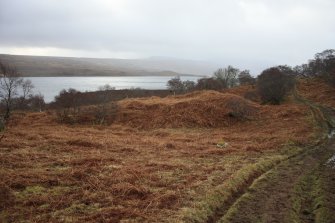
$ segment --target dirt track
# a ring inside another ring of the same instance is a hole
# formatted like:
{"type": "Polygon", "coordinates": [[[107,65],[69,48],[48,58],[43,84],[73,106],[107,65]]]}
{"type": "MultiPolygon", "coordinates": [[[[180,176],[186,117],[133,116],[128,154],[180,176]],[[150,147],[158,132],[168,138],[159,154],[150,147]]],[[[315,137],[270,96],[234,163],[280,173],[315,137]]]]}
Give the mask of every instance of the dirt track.
{"type": "MultiPolygon", "coordinates": [[[[319,174],[323,174],[324,170],[327,174],[333,172],[325,169],[330,169],[324,165],[331,152],[335,152],[335,146],[334,141],[326,145],[315,148],[280,164],[275,168],[254,181],[254,183],[249,187],[247,192],[238,199],[218,222],[279,222],[302,222],[317,222],[315,215],[317,208],[323,208],[320,206],[315,207],[315,202],[313,197],[314,183],[309,179],[318,174],[317,178],[323,178],[319,174]],[[299,208],[295,208],[298,204],[299,208]]],[[[334,172],[331,177],[327,179],[328,183],[332,183],[334,189],[334,181],[335,177],[334,172]]],[[[328,219],[324,222],[334,222],[334,220],[328,219]]]]}
{"type": "MultiPolygon", "coordinates": [[[[332,165],[327,165],[327,161],[335,152],[335,140],[328,138],[334,134],[329,134],[326,138],[326,134],[319,145],[304,149],[304,152],[281,163],[274,168],[254,180],[248,188],[244,188],[244,192],[232,202],[232,204],[225,210],[218,211],[215,216],[212,216],[210,222],[234,222],[238,223],[261,222],[327,222],[331,223],[335,222],[335,206],[334,202],[335,194],[335,173],[332,165]]],[[[334,130],[334,116],[329,115],[329,110],[299,98],[298,99],[302,102],[309,105],[314,115],[314,117],[321,127],[328,131],[334,130]]]]}

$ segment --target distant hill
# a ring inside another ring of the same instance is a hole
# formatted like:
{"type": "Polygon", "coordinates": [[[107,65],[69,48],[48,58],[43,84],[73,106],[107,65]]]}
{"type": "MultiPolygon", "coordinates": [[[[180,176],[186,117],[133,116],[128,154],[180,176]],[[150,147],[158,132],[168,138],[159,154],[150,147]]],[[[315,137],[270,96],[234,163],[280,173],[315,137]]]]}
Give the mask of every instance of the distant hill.
{"type": "Polygon", "coordinates": [[[202,76],[211,74],[215,67],[205,63],[196,61],[182,60],[160,57],[155,57],[147,59],[111,59],[89,58],[61,57],[31,56],[16,55],[0,54],[0,61],[16,66],[17,70],[24,76],[95,76],[148,76],[152,75],[157,76],[197,75],[202,75],[202,76]]]}

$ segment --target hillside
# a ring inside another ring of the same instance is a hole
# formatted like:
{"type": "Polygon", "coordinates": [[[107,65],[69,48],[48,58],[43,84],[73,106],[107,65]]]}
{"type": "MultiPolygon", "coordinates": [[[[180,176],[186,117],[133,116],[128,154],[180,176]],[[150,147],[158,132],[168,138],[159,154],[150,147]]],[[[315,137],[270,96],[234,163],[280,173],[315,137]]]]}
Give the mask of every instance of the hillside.
{"type": "MultiPolygon", "coordinates": [[[[139,99],[128,99],[120,101],[115,122],[111,125],[99,125],[85,124],[67,125],[58,122],[52,110],[46,113],[17,113],[13,118],[4,139],[0,143],[0,186],[2,218],[10,222],[20,222],[20,218],[35,222],[185,222],[216,222],[221,215],[218,210],[226,212],[238,197],[246,191],[259,191],[248,189],[250,183],[262,176],[267,183],[265,172],[280,166],[293,159],[299,159],[296,163],[309,161],[302,159],[305,149],[317,141],[320,130],[313,120],[309,107],[291,100],[279,106],[261,105],[247,100],[233,92],[243,95],[248,88],[241,88],[226,94],[213,91],[202,91],[184,95],[161,98],[154,97],[139,99]]],[[[286,178],[278,178],[279,182],[286,182],[286,179],[300,179],[295,175],[301,166],[297,163],[286,178]]],[[[251,212],[245,211],[241,205],[242,211],[238,218],[248,217],[251,212]]],[[[273,195],[279,194],[268,184],[266,190],[273,195]]],[[[289,184],[281,187],[291,189],[297,183],[289,184]]],[[[236,216],[230,211],[228,217],[236,216]]],[[[258,205],[266,202],[265,197],[258,205]]],[[[254,208],[259,212],[266,210],[254,208]]]]}
{"type": "Polygon", "coordinates": [[[335,88],[326,83],[321,79],[317,78],[312,78],[314,79],[309,79],[305,80],[303,79],[298,81],[297,88],[301,95],[307,99],[311,101],[313,101],[320,104],[324,106],[335,108],[335,88]]]}
{"type": "Polygon", "coordinates": [[[176,60],[160,58],[138,59],[109,59],[87,58],[63,57],[26,56],[0,54],[0,61],[14,65],[23,76],[152,76],[166,76],[189,75],[206,75],[212,72],[215,68],[214,66],[199,62],[183,60],[176,60]]]}

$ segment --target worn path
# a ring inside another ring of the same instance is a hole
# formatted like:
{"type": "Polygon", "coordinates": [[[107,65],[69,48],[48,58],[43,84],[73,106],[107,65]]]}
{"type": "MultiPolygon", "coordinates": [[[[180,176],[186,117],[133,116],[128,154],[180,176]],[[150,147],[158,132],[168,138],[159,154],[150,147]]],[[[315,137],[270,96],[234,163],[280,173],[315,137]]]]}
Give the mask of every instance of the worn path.
{"type": "Polygon", "coordinates": [[[211,218],[211,222],[234,222],[238,223],[261,222],[276,222],[280,223],[291,222],[310,222],[335,223],[335,172],[334,167],[329,160],[335,153],[335,145],[334,132],[335,126],[333,110],[307,101],[296,95],[297,100],[308,105],[313,113],[314,118],[325,131],[324,136],[320,144],[307,148],[300,154],[287,160],[282,162],[274,168],[270,170],[253,181],[249,187],[244,189],[244,193],[237,197],[229,207],[216,213],[216,215],[211,218]]]}

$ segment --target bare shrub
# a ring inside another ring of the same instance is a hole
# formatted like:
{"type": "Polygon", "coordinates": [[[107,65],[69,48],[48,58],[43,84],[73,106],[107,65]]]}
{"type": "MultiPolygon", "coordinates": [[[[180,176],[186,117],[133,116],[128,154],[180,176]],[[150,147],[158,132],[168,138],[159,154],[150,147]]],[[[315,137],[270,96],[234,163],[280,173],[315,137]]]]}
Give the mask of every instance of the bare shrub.
{"type": "Polygon", "coordinates": [[[175,92],[180,92],[184,91],[184,86],[179,76],[174,78],[173,78],[168,81],[167,84],[168,89],[169,89],[175,92]]]}
{"type": "Polygon", "coordinates": [[[117,115],[118,109],[117,103],[115,102],[113,103],[99,105],[95,107],[94,115],[95,119],[93,123],[102,125],[103,124],[112,124],[115,120],[117,115]]]}
{"type": "Polygon", "coordinates": [[[44,100],[44,96],[43,95],[39,93],[40,94],[31,94],[27,97],[26,98],[22,97],[16,98],[14,100],[15,107],[14,108],[18,110],[37,111],[41,111],[45,109],[46,104],[44,100]]]}
{"type": "Polygon", "coordinates": [[[250,74],[249,70],[244,70],[243,72],[242,70],[238,76],[238,80],[240,85],[254,85],[256,83],[256,79],[250,75],[250,74]]]}
{"type": "Polygon", "coordinates": [[[256,111],[257,111],[255,107],[250,105],[246,100],[242,100],[239,98],[232,98],[228,100],[226,105],[229,110],[229,116],[236,118],[240,120],[245,120],[249,119],[253,116],[255,115],[256,111]]]}
{"type": "Polygon", "coordinates": [[[214,73],[214,78],[218,80],[222,83],[224,89],[225,88],[230,88],[234,87],[238,85],[238,81],[237,76],[238,78],[239,71],[238,69],[231,66],[226,67],[228,68],[220,68],[216,71],[214,73]]]}
{"type": "Polygon", "coordinates": [[[212,78],[203,78],[198,80],[196,87],[197,90],[219,90],[224,88],[224,86],[222,82],[216,79],[212,78]]]}
{"type": "Polygon", "coordinates": [[[107,104],[102,104],[87,106],[81,106],[76,113],[62,113],[65,111],[61,110],[57,110],[57,121],[61,123],[68,124],[79,124],[102,125],[107,125],[112,124],[115,120],[117,115],[118,109],[117,103],[115,102],[111,102],[107,104]]]}
{"type": "Polygon", "coordinates": [[[92,95],[92,101],[96,103],[95,105],[88,105],[84,93],[77,91],[74,89],[62,90],[59,95],[55,97],[55,101],[51,107],[56,108],[57,120],[62,123],[69,124],[111,124],[114,120],[116,116],[117,110],[117,105],[115,102],[111,102],[112,96],[112,92],[109,85],[104,85],[106,86],[101,87],[100,91],[92,95]]]}
{"type": "Polygon", "coordinates": [[[106,84],[97,88],[99,89],[97,90],[102,91],[106,91],[115,90],[115,87],[110,86],[112,85],[106,84]]]}
{"type": "Polygon", "coordinates": [[[55,97],[55,105],[57,109],[57,110],[56,114],[59,121],[64,123],[71,124],[75,123],[76,117],[79,112],[80,108],[80,92],[74,89],[69,88],[71,89],[65,90],[65,89],[60,92],[59,95],[55,97]]]}
{"type": "Polygon", "coordinates": [[[257,84],[257,88],[263,103],[278,104],[280,104],[284,99],[284,98],[294,86],[294,77],[285,73],[284,73],[278,68],[275,67],[264,70],[258,77],[257,84]]]}
{"type": "Polygon", "coordinates": [[[187,80],[185,81],[181,81],[180,77],[178,76],[171,79],[167,82],[167,85],[168,89],[177,93],[182,93],[189,92],[195,89],[195,85],[196,85],[194,81],[187,80]]]}
{"type": "Polygon", "coordinates": [[[195,85],[196,85],[194,81],[187,80],[182,82],[184,87],[184,91],[187,92],[189,92],[195,89],[195,85]]]}
{"type": "Polygon", "coordinates": [[[40,92],[39,94],[31,95],[29,97],[27,101],[28,101],[28,108],[31,110],[36,111],[40,111],[40,112],[44,110],[46,103],[45,105],[44,97],[40,92]]]}

